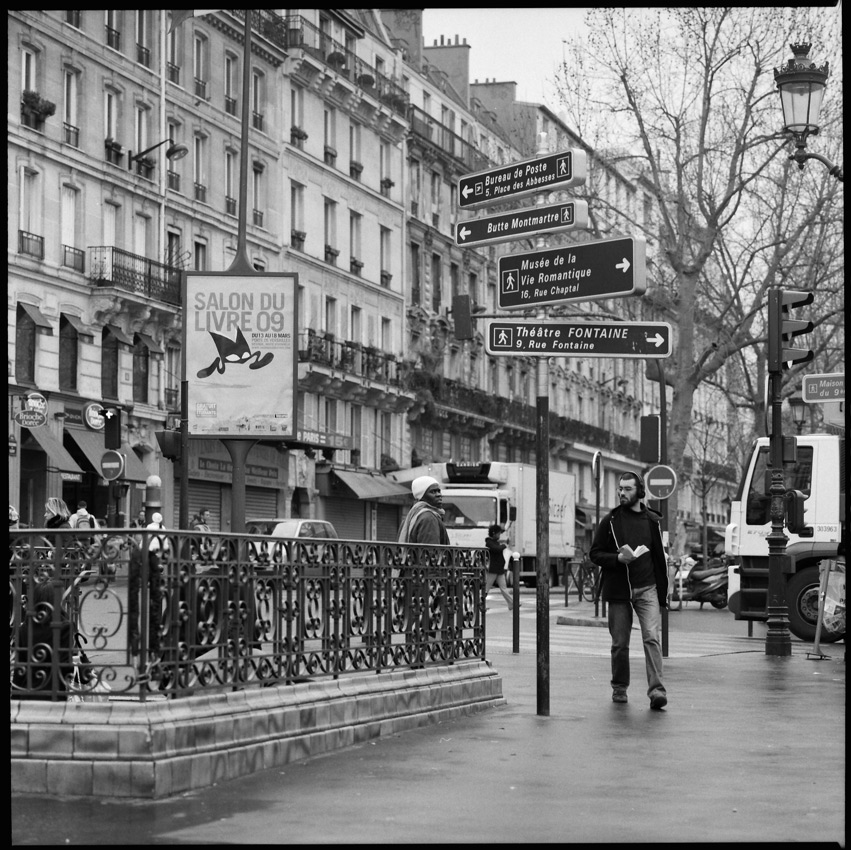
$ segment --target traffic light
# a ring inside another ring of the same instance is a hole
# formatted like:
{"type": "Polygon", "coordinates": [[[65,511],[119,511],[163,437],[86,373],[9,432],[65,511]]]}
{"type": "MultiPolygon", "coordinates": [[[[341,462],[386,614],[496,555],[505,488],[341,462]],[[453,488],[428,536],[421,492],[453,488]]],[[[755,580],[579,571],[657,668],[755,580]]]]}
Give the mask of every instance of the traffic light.
{"type": "Polygon", "coordinates": [[[790,310],[813,303],[814,298],[813,293],[793,290],[772,289],[769,293],[768,318],[768,372],[779,372],[790,363],[803,363],[813,359],[813,352],[808,349],[785,348],[783,344],[790,344],[792,337],[811,332],[813,328],[812,322],[789,319],[790,310]]]}
{"type": "Polygon", "coordinates": [[[657,464],[661,459],[660,415],[654,415],[640,416],[640,442],[639,459],[642,463],[657,464]]]}
{"type": "Polygon", "coordinates": [[[786,491],[785,495],[786,509],[786,528],[791,532],[802,537],[811,537],[813,532],[812,528],[806,525],[805,516],[805,501],[807,497],[802,491],[791,489],[786,491]]]}
{"type": "Polygon", "coordinates": [[[121,413],[120,409],[114,408],[106,408],[103,414],[105,423],[104,430],[104,444],[106,449],[121,449],[121,413]]]}
{"type": "Polygon", "coordinates": [[[456,340],[465,340],[474,338],[472,315],[471,299],[469,295],[457,295],[453,297],[452,306],[452,313],[454,325],[454,335],[456,340]]]}
{"type": "Polygon", "coordinates": [[[161,430],[154,433],[164,457],[173,461],[181,459],[181,435],[180,431],[172,430],[161,430]]]}

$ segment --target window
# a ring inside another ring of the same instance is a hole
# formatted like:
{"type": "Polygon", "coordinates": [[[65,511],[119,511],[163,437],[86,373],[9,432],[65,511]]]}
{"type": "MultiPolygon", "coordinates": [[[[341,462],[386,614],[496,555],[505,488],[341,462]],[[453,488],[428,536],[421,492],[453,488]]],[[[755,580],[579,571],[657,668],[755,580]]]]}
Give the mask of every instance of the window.
{"type": "Polygon", "coordinates": [[[349,335],[352,342],[358,343],[362,343],[362,311],[361,307],[351,306],[351,322],[350,333],[349,335]]]}
{"type": "Polygon", "coordinates": [[[324,155],[325,163],[332,166],[335,164],[337,155],[336,144],[336,110],[332,109],[324,109],[324,155]]]}
{"type": "Polygon", "coordinates": [[[350,122],[349,135],[350,160],[355,163],[361,163],[361,125],[353,121],[350,122]]]}
{"type": "Polygon", "coordinates": [[[107,10],[105,13],[105,25],[107,46],[115,50],[120,50],[120,11],[114,10],[107,10]]]}
{"type": "Polygon", "coordinates": [[[336,248],[336,203],[326,198],[324,201],[324,243],[326,247],[326,261],[328,261],[329,248],[333,252],[336,248]]]}
{"type": "Polygon", "coordinates": [[[238,85],[238,78],[237,74],[239,65],[238,60],[234,55],[227,53],[225,56],[224,80],[225,84],[225,109],[229,114],[237,116],[238,111],[238,101],[237,97],[238,85]]]}
{"type": "Polygon", "coordinates": [[[165,356],[165,367],[164,383],[166,409],[178,411],[180,404],[179,390],[181,373],[181,349],[175,346],[167,346],[165,356]]]}
{"type": "Polygon", "coordinates": [[[193,71],[196,97],[208,100],[207,83],[209,71],[208,54],[208,46],[207,41],[201,34],[195,33],[193,43],[193,71]]]}
{"type": "Polygon", "coordinates": [[[194,271],[205,271],[207,266],[207,246],[205,242],[199,241],[195,241],[194,246],[194,271]]]}
{"type": "Polygon", "coordinates": [[[149,14],[148,10],[140,9],[135,12],[136,24],[136,52],[137,50],[136,62],[146,67],[150,67],[151,61],[151,56],[149,44],[149,14]]]}
{"type": "Polygon", "coordinates": [[[291,217],[291,239],[293,247],[299,250],[303,250],[304,242],[306,235],[304,228],[304,187],[296,182],[291,181],[290,201],[291,217]]]}
{"type": "Polygon", "coordinates": [[[420,246],[416,243],[410,243],[411,257],[410,261],[411,277],[411,300],[413,304],[421,304],[422,302],[420,246]]]}
{"type": "Polygon", "coordinates": [[[303,97],[304,93],[302,88],[294,86],[291,91],[291,118],[292,126],[296,127],[303,128],[303,97]]]}
{"type": "Polygon", "coordinates": [[[458,295],[462,294],[460,290],[460,271],[459,266],[455,263],[450,263],[450,287],[451,295],[453,298],[458,295]]]}
{"type": "MultiPolygon", "coordinates": [[[[359,457],[362,446],[362,410],[361,406],[353,404],[350,409],[350,434],[352,438],[353,452],[358,452],[359,457]]],[[[355,458],[353,457],[351,462],[355,463],[355,458]]]]}
{"type": "Polygon", "coordinates": [[[38,84],[36,70],[37,66],[35,50],[25,46],[22,51],[22,91],[38,91],[38,84]]]}
{"type": "Polygon", "coordinates": [[[18,303],[17,310],[15,356],[15,377],[18,382],[35,383],[36,327],[33,317],[18,303]]]}
{"type": "Polygon", "coordinates": [[[167,243],[166,264],[172,268],[177,268],[182,265],[181,250],[181,233],[170,230],[167,233],[167,243]]]}
{"type": "Polygon", "coordinates": [[[256,226],[263,227],[263,176],[264,166],[260,163],[254,163],[252,173],[253,211],[253,221],[256,226]]]}
{"type": "Polygon", "coordinates": [[[116,240],[119,207],[111,203],[105,203],[103,206],[103,242],[104,246],[115,246],[116,240]]]}
{"type": "Polygon", "coordinates": [[[78,334],[76,329],[66,316],[62,315],[60,319],[59,330],[59,386],[61,390],[76,391],[77,387],[78,359],[79,346],[78,341],[78,334]]]}
{"type": "Polygon", "coordinates": [[[363,262],[361,259],[361,233],[362,215],[351,211],[349,215],[350,220],[349,237],[351,257],[351,273],[359,275],[363,266],[363,262]]]}
{"type": "Polygon", "coordinates": [[[171,29],[171,23],[174,13],[169,13],[169,29],[166,35],[166,51],[167,77],[169,81],[177,85],[180,85],[180,63],[178,57],[178,49],[179,43],[177,39],[177,29],[171,29]]]}
{"type": "Polygon", "coordinates": [[[82,273],[84,269],[84,252],[76,248],[77,208],[78,192],[73,186],[63,185],[61,191],[61,237],[62,255],[61,259],[62,265],[73,268],[82,273]]]}
{"type": "Polygon", "coordinates": [[[150,358],[148,346],[140,336],[136,334],[134,338],[133,355],[133,400],[137,403],[148,403],[148,389],[150,358]]]}
{"type": "Polygon", "coordinates": [[[77,122],[78,84],[78,76],[75,71],[65,69],[63,83],[63,121],[64,141],[76,147],[79,143],[79,130],[77,122]]]}
{"type": "Polygon", "coordinates": [[[148,237],[150,224],[150,220],[146,215],[137,214],[134,218],[134,232],[133,236],[134,242],[134,253],[140,257],[148,257],[148,237]]]}
{"type": "MultiPolygon", "coordinates": [[[[148,108],[144,106],[137,106],[135,112],[135,131],[134,136],[136,149],[135,152],[137,154],[145,150],[149,147],[149,136],[148,131],[150,112],[148,108]]],[[[135,165],[137,174],[150,179],[152,175],[154,166],[154,159],[151,153],[144,158],[136,161],[135,165]]]]}
{"type": "Polygon", "coordinates": [[[392,335],[392,323],[390,319],[386,318],[381,318],[381,344],[383,352],[386,354],[392,353],[394,349],[392,335]]]}
{"type": "MultiPolygon", "coordinates": [[[[746,502],[746,521],[748,525],[763,525],[771,521],[770,510],[771,497],[769,490],[770,481],[769,470],[770,447],[762,447],[759,451],[754,467],[746,502]]],[[[812,477],[813,451],[812,447],[798,446],[795,463],[783,463],[784,488],[800,490],[809,496],[812,490],[812,477]]]]}
{"type": "Polygon", "coordinates": [[[257,70],[252,73],[252,115],[253,127],[262,132],[264,128],[264,101],[265,79],[263,74],[257,70]]]}
{"type": "Polygon", "coordinates": [[[380,227],[379,238],[381,281],[382,286],[389,287],[392,278],[391,261],[391,248],[390,239],[391,233],[389,229],[384,227],[380,227]]]}
{"type": "Polygon", "coordinates": [[[119,349],[119,340],[105,327],[102,333],[101,356],[101,393],[104,398],[118,398],[119,349]]]}
{"type": "Polygon", "coordinates": [[[81,10],[65,10],[65,23],[77,29],[81,29],[81,10]]]}
{"type": "Polygon", "coordinates": [[[194,177],[195,199],[202,202],[206,202],[206,157],[207,141],[205,137],[199,136],[194,136],[194,177]]]}
{"type": "Polygon", "coordinates": [[[337,300],[332,297],[326,297],[325,302],[325,331],[335,335],[337,331],[337,300]]]}
{"type": "Polygon", "coordinates": [[[44,258],[43,236],[38,233],[41,229],[41,174],[29,168],[22,168],[20,174],[20,196],[19,200],[21,243],[21,253],[29,254],[40,259],[44,258]]]}
{"type": "MultiPolygon", "coordinates": [[[[180,173],[176,170],[179,166],[174,162],[168,159],[167,164],[168,189],[179,192],[181,186],[180,173]]],[[[170,121],[167,124],[167,138],[177,142],[179,138],[179,125],[170,121]]]]}
{"type": "Polygon", "coordinates": [[[431,269],[432,299],[432,308],[435,313],[439,313],[441,308],[442,300],[442,266],[440,254],[432,254],[431,269]]]}
{"type": "Polygon", "coordinates": [[[232,215],[236,215],[236,210],[235,185],[238,168],[238,160],[237,155],[234,151],[227,150],[225,153],[225,195],[226,213],[232,215]]]}
{"type": "Polygon", "coordinates": [[[104,94],[104,123],[106,139],[117,141],[118,102],[119,103],[118,93],[107,89],[104,94]]]}

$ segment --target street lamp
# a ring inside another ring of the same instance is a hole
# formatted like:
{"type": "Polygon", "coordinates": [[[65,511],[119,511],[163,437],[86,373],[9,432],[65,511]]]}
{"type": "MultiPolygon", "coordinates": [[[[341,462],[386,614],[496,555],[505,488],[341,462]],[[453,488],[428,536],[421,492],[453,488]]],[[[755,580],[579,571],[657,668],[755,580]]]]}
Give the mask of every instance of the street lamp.
{"type": "Polygon", "coordinates": [[[179,143],[174,143],[172,139],[168,138],[156,144],[133,156],[131,151],[128,152],[128,170],[132,170],[133,163],[141,160],[149,153],[164,144],[171,143],[171,145],[166,151],[166,157],[170,160],[178,160],[183,158],[189,153],[189,149],[185,144],[179,143]]]}
{"type": "Polygon", "coordinates": [[[790,44],[794,55],[785,65],[774,69],[775,81],[780,92],[784,121],[784,130],[793,136],[797,148],[789,159],[794,159],[802,171],[807,160],[815,159],[823,163],[840,182],[844,182],[843,171],[821,154],[806,152],[807,136],[819,134],[819,114],[829,72],[828,61],[819,67],[808,56],[811,43],[790,44]]]}
{"type": "Polygon", "coordinates": [[[803,399],[801,392],[797,391],[788,397],[787,400],[792,413],[793,420],[796,426],[797,434],[800,435],[806,419],[806,404],[803,399]]]}

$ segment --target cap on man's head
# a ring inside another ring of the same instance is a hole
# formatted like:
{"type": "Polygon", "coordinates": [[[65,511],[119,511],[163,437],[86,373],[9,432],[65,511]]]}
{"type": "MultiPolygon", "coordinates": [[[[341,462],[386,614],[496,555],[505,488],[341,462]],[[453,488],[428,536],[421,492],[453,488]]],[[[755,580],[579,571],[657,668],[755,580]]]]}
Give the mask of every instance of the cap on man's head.
{"type": "Polygon", "coordinates": [[[412,481],[412,493],[415,499],[420,500],[429,488],[433,486],[440,486],[439,482],[434,478],[430,476],[420,476],[412,481]]]}

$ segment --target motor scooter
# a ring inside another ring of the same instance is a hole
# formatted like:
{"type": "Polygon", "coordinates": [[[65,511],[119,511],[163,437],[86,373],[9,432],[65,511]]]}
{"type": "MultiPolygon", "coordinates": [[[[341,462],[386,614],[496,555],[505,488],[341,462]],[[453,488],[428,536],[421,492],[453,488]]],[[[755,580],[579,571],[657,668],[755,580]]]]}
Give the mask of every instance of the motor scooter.
{"type": "Polygon", "coordinates": [[[677,607],[681,609],[683,601],[698,601],[702,610],[704,603],[709,602],[714,608],[719,609],[726,607],[728,600],[728,579],[727,568],[722,565],[705,568],[699,564],[692,567],[685,577],[681,571],[674,575],[672,600],[681,603],[677,607]]]}

